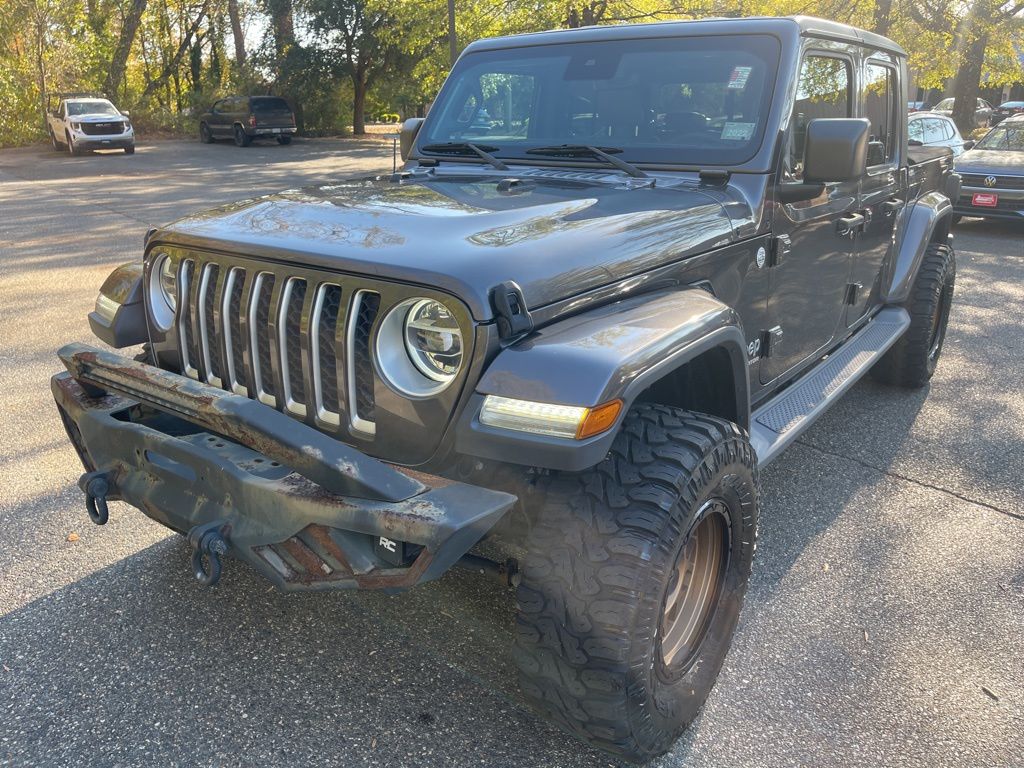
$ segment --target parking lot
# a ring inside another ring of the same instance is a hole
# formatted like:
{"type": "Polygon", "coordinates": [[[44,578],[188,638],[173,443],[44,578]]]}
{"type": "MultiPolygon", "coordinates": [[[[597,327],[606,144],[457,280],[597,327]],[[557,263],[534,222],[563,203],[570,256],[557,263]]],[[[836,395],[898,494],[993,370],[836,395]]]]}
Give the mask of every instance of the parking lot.
{"type": "MultiPolygon", "coordinates": [[[[145,230],[193,210],[287,187],[334,181],[359,172],[392,170],[390,143],[301,139],[287,148],[268,142],[245,149],[187,141],[140,144],[137,154],[58,155],[43,146],[0,153],[0,764],[27,765],[596,766],[616,764],[535,718],[519,700],[508,646],[515,606],[509,590],[462,571],[398,597],[367,593],[281,594],[235,560],[216,589],[203,591],[192,579],[186,542],[125,505],[115,504],[105,528],[91,525],[75,482],[82,470],[58,420],[48,386],[61,343],[91,339],[85,318],[110,267],[140,257],[145,230]]],[[[863,382],[763,475],[761,533],[750,591],[731,654],[703,715],[658,766],[1024,766],[1024,347],[1024,226],[965,220],[957,230],[957,296],[942,361],[929,389],[911,393],[863,382]]]]}

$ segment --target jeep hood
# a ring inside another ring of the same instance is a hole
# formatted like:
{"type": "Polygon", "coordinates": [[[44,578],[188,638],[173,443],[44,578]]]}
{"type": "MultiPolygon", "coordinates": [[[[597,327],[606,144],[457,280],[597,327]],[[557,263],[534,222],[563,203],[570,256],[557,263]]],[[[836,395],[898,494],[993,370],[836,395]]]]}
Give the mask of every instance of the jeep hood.
{"type": "Polygon", "coordinates": [[[731,242],[737,237],[734,222],[750,223],[750,207],[723,188],[700,188],[694,183],[638,188],[619,180],[615,183],[524,177],[510,187],[501,175],[422,175],[427,178],[397,181],[382,177],[291,191],[235,203],[180,220],[154,235],[153,243],[166,242],[198,249],[209,249],[436,287],[462,298],[479,321],[494,317],[488,296],[493,287],[508,279],[518,283],[530,308],[540,307],[731,242]]]}

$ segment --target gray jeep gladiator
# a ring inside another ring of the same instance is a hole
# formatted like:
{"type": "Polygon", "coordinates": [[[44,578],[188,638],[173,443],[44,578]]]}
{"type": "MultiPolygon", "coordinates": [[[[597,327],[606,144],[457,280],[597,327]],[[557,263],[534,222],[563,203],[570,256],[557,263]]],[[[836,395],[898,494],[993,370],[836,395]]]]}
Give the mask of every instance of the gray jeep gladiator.
{"type": "Polygon", "coordinates": [[[104,524],[109,500],[119,498],[189,539],[196,579],[212,585],[230,553],[285,590],[407,589],[465,563],[501,575],[518,588],[514,649],[524,696],[542,713],[591,744],[636,761],[663,753],[697,714],[723,665],[750,576],[758,513],[758,473],[863,375],[906,388],[926,385],[941,353],[955,283],[950,223],[959,184],[948,149],[907,148],[907,55],[890,39],[811,17],[701,21],[592,28],[478,41],[463,52],[427,117],[403,124],[401,171],[234,203],[147,233],[142,261],[119,267],[104,284],[89,322],[109,347],[145,346],[137,358],[77,343],[58,352],[66,370],[51,379],[59,413],[87,471],[80,480],[91,519],[104,524]]]}

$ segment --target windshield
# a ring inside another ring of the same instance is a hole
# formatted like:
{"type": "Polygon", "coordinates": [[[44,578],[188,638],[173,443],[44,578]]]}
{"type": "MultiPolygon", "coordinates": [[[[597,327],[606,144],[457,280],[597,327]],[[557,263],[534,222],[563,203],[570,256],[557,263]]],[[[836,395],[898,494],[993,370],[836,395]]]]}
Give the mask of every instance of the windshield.
{"type": "Polygon", "coordinates": [[[114,106],[109,101],[103,100],[90,100],[86,101],[79,101],[67,102],[67,115],[74,116],[89,114],[105,114],[116,115],[120,114],[114,106]]]}
{"type": "Polygon", "coordinates": [[[779,54],[779,42],[767,35],[658,39],[643,39],[544,45],[470,53],[460,60],[434,105],[417,141],[420,147],[451,142],[473,142],[501,159],[537,157],[526,153],[528,149],[563,144],[586,145],[623,150],[617,156],[629,162],[701,166],[743,163],[756,153],[764,132],[779,54]]]}
{"type": "Polygon", "coordinates": [[[1010,125],[1003,124],[993,129],[976,144],[975,149],[994,150],[1024,151],[1024,123],[1010,125]]]}
{"type": "Polygon", "coordinates": [[[942,99],[936,106],[935,109],[940,110],[952,110],[954,105],[954,99],[952,98],[942,99]]]}

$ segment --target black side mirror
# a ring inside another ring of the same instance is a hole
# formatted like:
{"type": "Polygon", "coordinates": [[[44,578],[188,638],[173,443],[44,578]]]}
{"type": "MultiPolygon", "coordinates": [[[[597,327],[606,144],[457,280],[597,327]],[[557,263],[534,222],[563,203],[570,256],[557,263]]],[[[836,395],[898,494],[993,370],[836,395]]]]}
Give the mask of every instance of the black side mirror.
{"type": "Polygon", "coordinates": [[[923,142],[919,140],[915,139],[908,139],[908,147],[917,147],[924,146],[923,142]]]}
{"type": "Polygon", "coordinates": [[[804,154],[804,183],[842,182],[858,178],[866,173],[870,123],[866,118],[817,118],[808,123],[804,154]]]}
{"type": "Polygon", "coordinates": [[[963,144],[963,148],[965,151],[973,149],[977,143],[973,140],[966,140],[963,144]]]}
{"type": "Polygon", "coordinates": [[[400,131],[400,154],[403,161],[407,161],[418,132],[424,121],[424,118],[409,118],[403,124],[400,131]]]}

